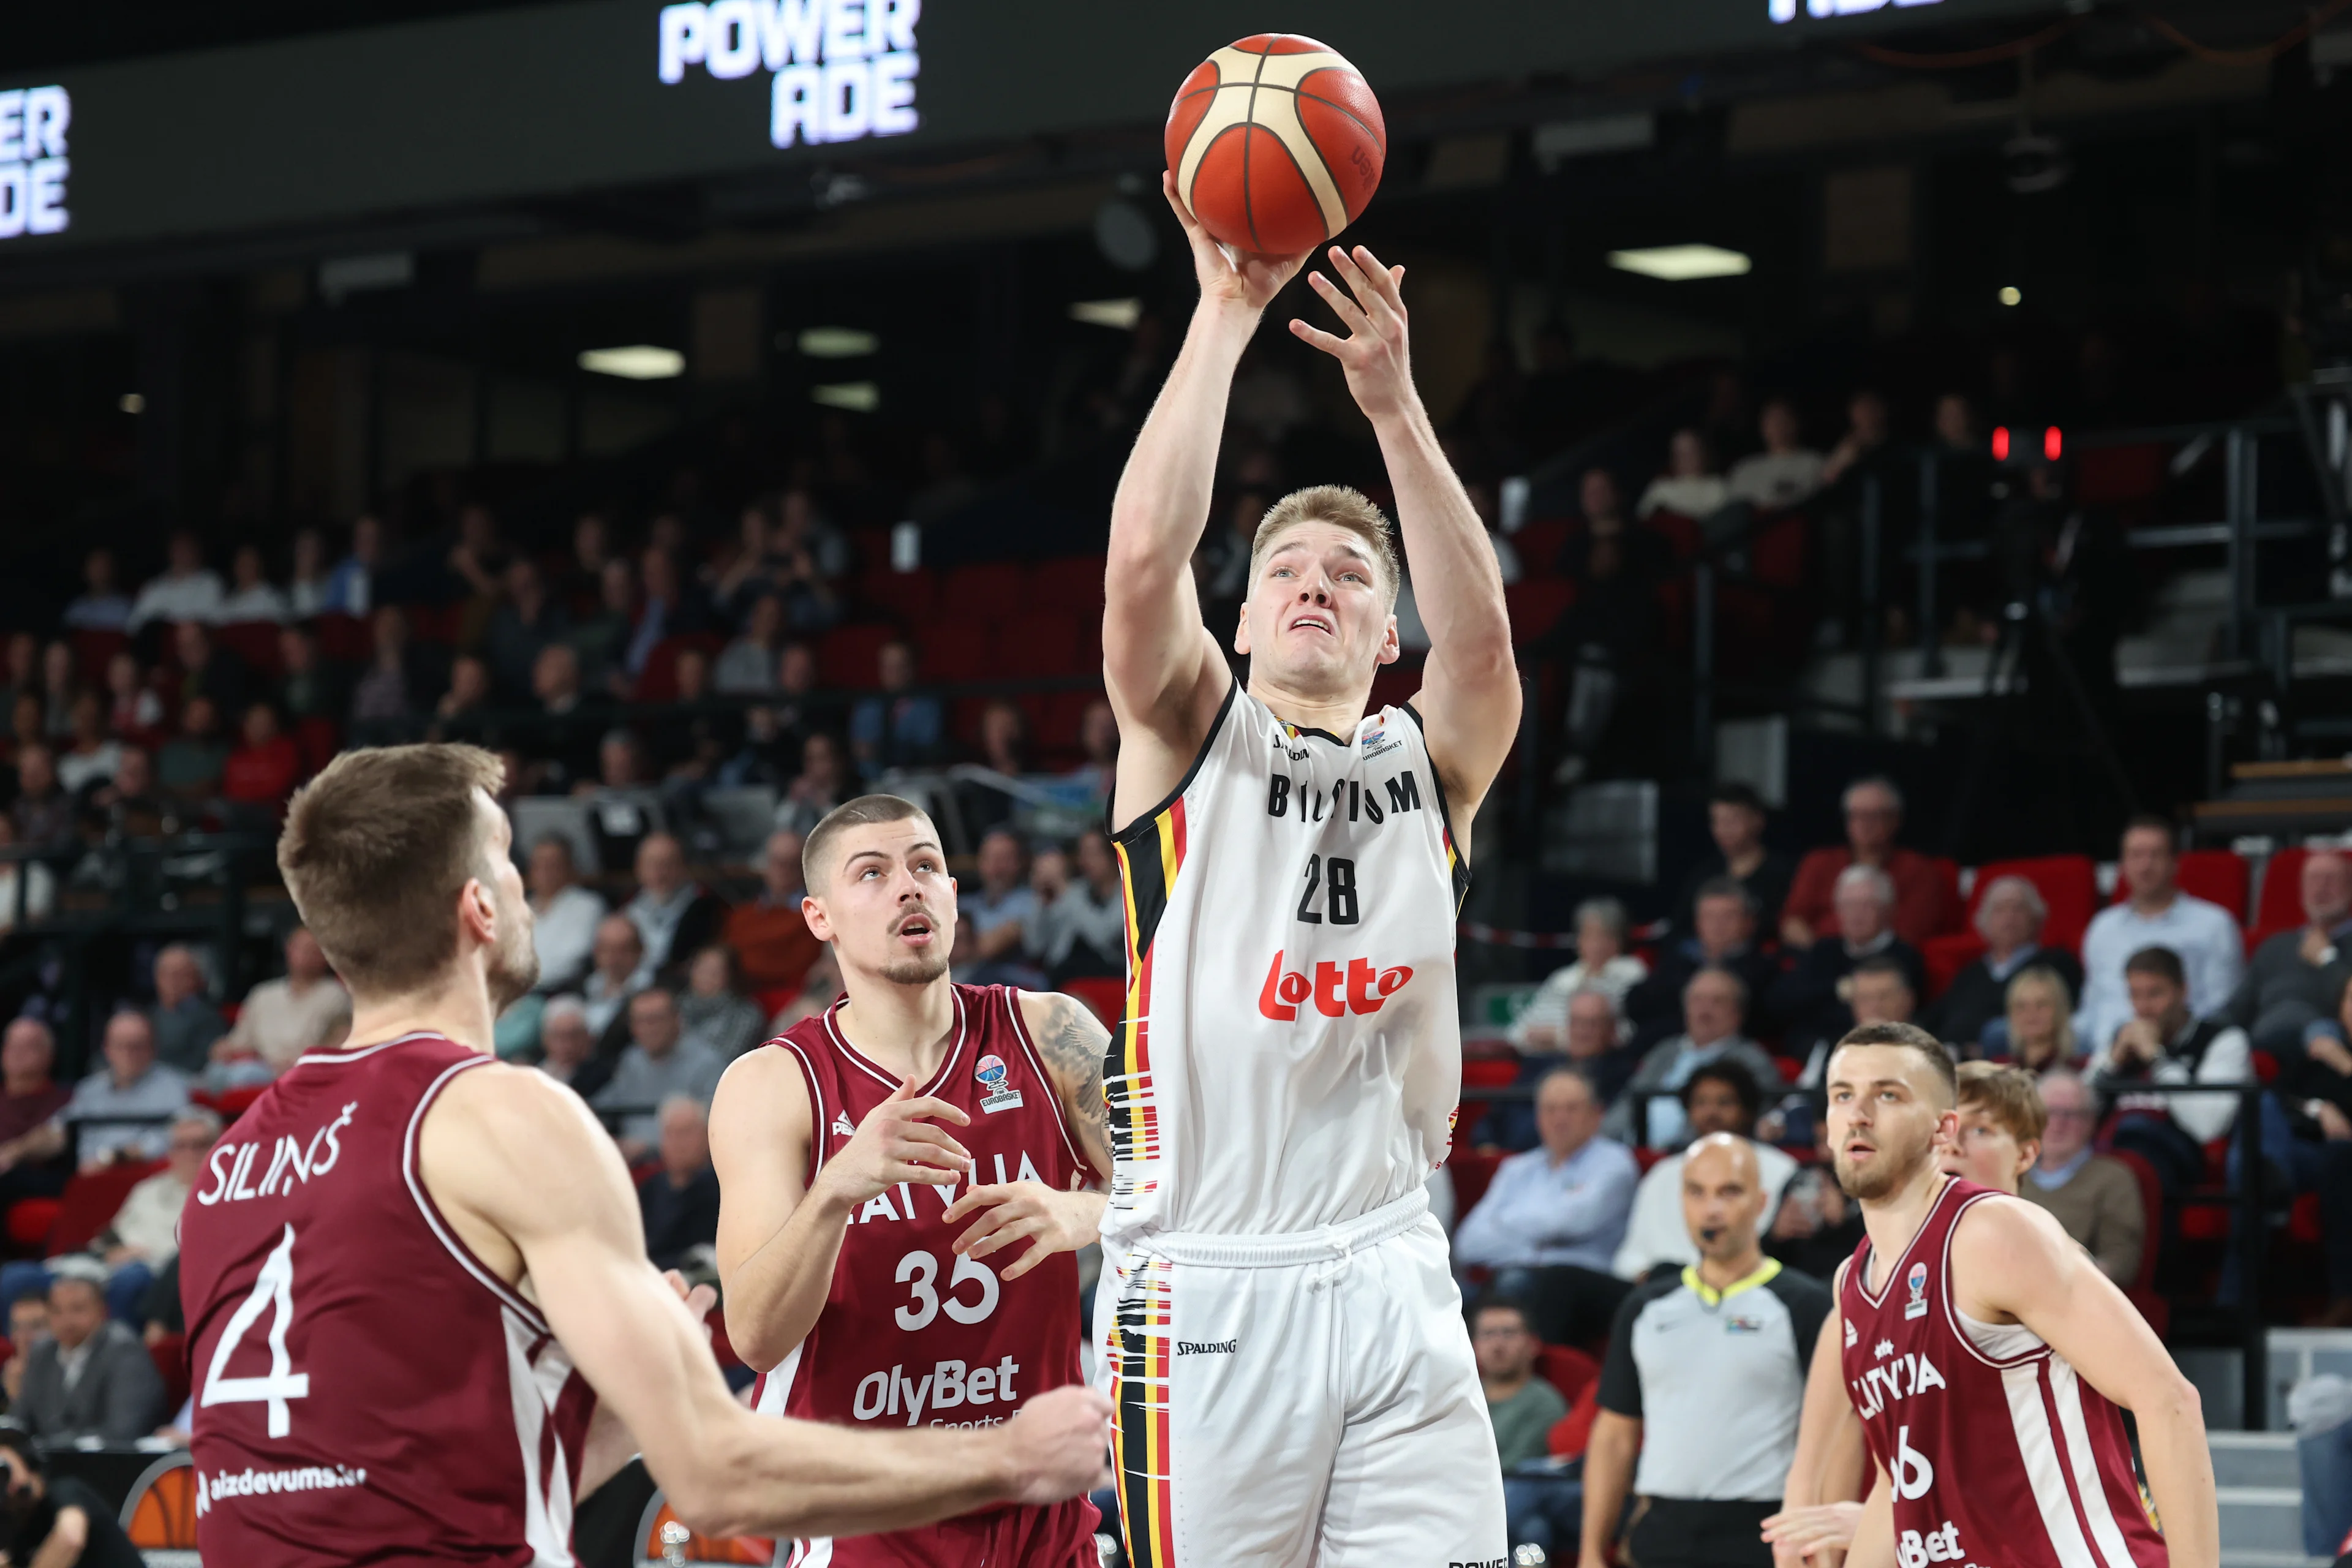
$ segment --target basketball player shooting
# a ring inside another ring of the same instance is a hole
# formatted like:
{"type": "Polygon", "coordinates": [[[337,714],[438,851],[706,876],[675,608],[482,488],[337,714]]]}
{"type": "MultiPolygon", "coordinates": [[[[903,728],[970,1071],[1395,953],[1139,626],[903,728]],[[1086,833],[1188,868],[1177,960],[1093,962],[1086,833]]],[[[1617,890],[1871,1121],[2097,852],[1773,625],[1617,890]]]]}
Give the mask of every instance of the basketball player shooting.
{"type": "Polygon", "coordinates": [[[2021,1568],[2216,1568],[2220,1543],[2215,1486],[2198,1395],[2139,1313],[2046,1210],[1939,1169],[1937,1149],[1956,1137],[1955,1074],[1948,1054],[1929,1034],[1907,1025],[1868,1025],[1848,1033],[1827,1067],[1828,1126],[1837,1180],[1863,1206],[1867,1237],[1839,1273],[1834,1316],[1847,1388],[1863,1426],[1876,1474],[1846,1562],[1855,1568],[1936,1562],[1996,1563],[2021,1568]],[[2144,1508],[2118,1407],[2133,1411],[2157,1525],[2144,1508]]]}
{"type": "Polygon", "coordinates": [[[537,1071],[498,1063],[489,1053],[496,1013],[536,981],[530,912],[512,858],[496,758],[469,746],[425,745],[345,752],[293,798],[278,857],[297,906],[353,994],[349,1044],[302,1057],[221,1140],[182,1220],[182,1289],[196,1377],[193,1441],[199,1548],[207,1563],[297,1568],[400,1561],[569,1568],[572,1505],[638,1450],[684,1521],[709,1534],[844,1534],[904,1527],[1002,1502],[1055,1503],[1096,1484],[1108,1436],[1108,1408],[1091,1390],[1048,1393],[997,1429],[882,1433],[758,1419],[730,1397],[698,1321],[647,1260],[637,1206],[616,1147],[576,1094],[537,1071]]]}
{"type": "Polygon", "coordinates": [[[1191,242],[1202,294],[1181,351],[1131,454],[1114,502],[1106,584],[1105,672],[1122,734],[1110,817],[1129,898],[1129,1001],[1106,1076],[1114,1161],[1097,1332],[1115,1399],[1124,1539],[1138,1568],[1181,1563],[1357,1565],[1502,1560],[1507,1552],[1497,1458],[1441,1229],[1428,1214],[1423,1184],[1447,1152],[1461,1070],[1453,949],[1471,823],[1516,734],[1520,697],[1498,570],[1483,526],[1447,463],[1412,384],[1402,269],[1336,247],[1310,284],[1339,319],[1337,333],[1293,321],[1294,334],[1336,358],[1381,448],[1432,647],[1416,701],[1366,713],[1374,672],[1400,656],[1393,606],[1402,576],[1388,520],[1360,494],[1334,486],[1301,490],[1276,503],[1255,532],[1246,606],[1227,634],[1250,664],[1244,689],[1202,618],[1188,563],[1205,525],[1231,382],[1264,309],[1308,257],[1227,253],[1207,237],[1170,186],[1169,199],[1191,242]]]}
{"type": "MultiPolygon", "coordinates": [[[[845,802],[818,823],[803,847],[804,918],[838,960],[845,998],[730,1066],[714,1100],[710,1139],[722,1192],[718,1248],[730,1342],[762,1375],[755,1409],[877,1429],[995,1426],[1039,1394],[1080,1382],[1079,1286],[1073,1252],[1096,1237],[1104,1197],[1087,1186],[1110,1174],[1100,1076],[1108,1033],[1076,999],[950,983],[957,901],[936,827],[917,805],[887,795],[845,802]]],[[[803,1540],[779,1561],[835,1568],[922,1568],[956,1563],[1096,1568],[1097,1511],[1083,1498],[1037,1507],[993,1509],[942,1524],[846,1541],[803,1540]]]]}

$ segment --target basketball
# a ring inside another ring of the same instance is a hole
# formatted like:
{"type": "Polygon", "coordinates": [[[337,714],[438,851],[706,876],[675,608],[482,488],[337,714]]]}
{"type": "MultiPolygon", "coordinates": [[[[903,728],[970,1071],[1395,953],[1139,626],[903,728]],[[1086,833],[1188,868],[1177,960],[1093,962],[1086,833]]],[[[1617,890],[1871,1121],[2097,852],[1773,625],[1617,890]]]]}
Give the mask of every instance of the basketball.
{"type": "Polygon", "coordinates": [[[1164,138],[1178,195],[1212,237],[1235,249],[1286,255],[1303,252],[1334,237],[1365,209],[1378,185],[1385,158],[1386,134],[1379,104],[1362,76],[1340,55],[1314,39],[1290,34],[1259,34],[1218,49],[1187,77],[1173,101],[1164,138]]]}

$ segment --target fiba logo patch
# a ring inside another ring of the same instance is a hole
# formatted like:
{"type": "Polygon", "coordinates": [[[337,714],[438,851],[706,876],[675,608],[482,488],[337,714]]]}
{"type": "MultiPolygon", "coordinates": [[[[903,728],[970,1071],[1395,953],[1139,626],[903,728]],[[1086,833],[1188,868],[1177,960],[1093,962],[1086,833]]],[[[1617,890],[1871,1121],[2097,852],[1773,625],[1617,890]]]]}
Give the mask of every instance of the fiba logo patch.
{"type": "Polygon", "coordinates": [[[983,1087],[984,1094],[980,1106],[985,1114],[1021,1106],[1023,1102],[1022,1091],[1005,1088],[1008,1073],[1006,1063],[993,1053],[982,1056],[975,1068],[975,1077],[983,1087]]]}
{"type": "Polygon", "coordinates": [[[1906,1321],[1924,1318],[1929,1310],[1924,1296],[1929,1273],[1924,1261],[1914,1261],[1907,1274],[1906,1280],[1909,1296],[1903,1313],[1906,1321]]]}

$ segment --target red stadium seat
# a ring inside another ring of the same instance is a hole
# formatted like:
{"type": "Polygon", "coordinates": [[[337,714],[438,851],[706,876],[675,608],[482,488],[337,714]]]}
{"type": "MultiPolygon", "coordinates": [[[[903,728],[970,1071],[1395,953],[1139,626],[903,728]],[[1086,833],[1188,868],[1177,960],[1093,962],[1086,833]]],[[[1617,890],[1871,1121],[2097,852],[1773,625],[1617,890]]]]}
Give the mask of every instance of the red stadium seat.
{"type": "Polygon", "coordinates": [[[1099,554],[1056,557],[1039,562],[1032,572],[1029,592],[1032,603],[1044,609],[1091,616],[1098,624],[1103,608],[1106,558],[1099,554]]]}
{"type": "Polygon", "coordinates": [[[949,572],[942,585],[940,614],[991,619],[1012,619],[1024,615],[1032,605],[1029,584],[1030,570],[1026,563],[1014,560],[971,563],[949,572]]]}
{"type": "Polygon", "coordinates": [[[1921,949],[1926,973],[1927,994],[1922,1001],[1931,1001],[1942,995],[1960,972],[1987,951],[1987,944],[1973,931],[1929,938],[1921,949]]]}
{"type": "Polygon", "coordinates": [[[1577,584],[1570,579],[1524,580],[1505,589],[1514,644],[1522,647],[1549,630],[1574,601],[1577,584]]]}
{"type": "Polygon", "coordinates": [[[44,1253],[46,1242],[56,1223],[61,1205],[58,1199],[34,1197],[19,1200],[8,1208],[6,1229],[12,1250],[36,1255],[44,1253]]]}
{"type": "Polygon", "coordinates": [[[2042,938],[2044,945],[2075,952],[2097,906],[2096,876],[2095,863],[2085,855],[2062,855],[1988,863],[1979,868],[1966,912],[1970,931],[1983,898],[1992,882],[2005,876],[2021,876],[2032,882],[2049,910],[2042,938]]]}
{"type": "Polygon", "coordinates": [[[1422,686],[1424,670],[1419,663],[1409,665],[1401,662],[1377,668],[1371,686],[1368,710],[1375,711],[1385,707],[1401,707],[1414,697],[1422,686]]]}
{"type": "Polygon", "coordinates": [[[274,680],[282,671],[279,641],[280,626],[277,622],[249,621],[218,625],[212,629],[215,642],[229,650],[258,675],[274,680]]]}
{"type": "Polygon", "coordinates": [[[911,572],[897,572],[885,569],[869,573],[861,582],[861,597],[866,610],[889,616],[907,625],[919,625],[935,613],[939,588],[937,576],[928,569],[919,568],[911,572]]]}
{"type": "Polygon", "coordinates": [[[214,1105],[226,1122],[234,1123],[267,1091],[268,1085],[249,1085],[223,1090],[215,1097],[214,1105]]]}
{"type": "Polygon", "coordinates": [[[1564,1346],[1544,1344],[1539,1352],[1537,1372],[1572,1405],[1587,1388],[1596,1382],[1600,1373],[1599,1362],[1581,1351],[1564,1346]]]}
{"type": "Polygon", "coordinates": [[[145,1177],[163,1168],[163,1162],[120,1162],[94,1173],[78,1173],[69,1180],[59,1200],[60,1208],[47,1237],[48,1256],[54,1257],[82,1250],[111,1222],[133,1186],[145,1177]]]}
{"type": "Polygon", "coordinates": [[[1043,610],[999,626],[995,637],[995,674],[1007,679],[1047,678],[1085,673],[1084,637],[1081,618],[1074,613],[1043,610]]]}
{"type": "Polygon", "coordinates": [[[148,1346],[152,1363],[164,1385],[166,1395],[163,1407],[175,1413],[188,1397],[191,1381],[187,1360],[187,1347],[184,1334],[165,1334],[148,1346]]]}
{"type": "Polygon", "coordinates": [[[1550,577],[1558,574],[1560,556],[1573,524],[1571,520],[1554,518],[1528,521],[1509,540],[1519,558],[1524,577],[1550,577]]]}
{"type": "Polygon", "coordinates": [[[334,720],[320,715],[298,720],[293,730],[306,772],[314,773],[324,767],[341,747],[340,728],[334,720]]]}
{"type": "Polygon", "coordinates": [[[2311,851],[2297,845],[2275,850],[2267,860],[2259,900],[2247,933],[2248,952],[2268,937],[2303,925],[2305,919],[2301,899],[2302,868],[2311,851]]]}
{"type": "Polygon", "coordinates": [[[1029,710],[1032,725],[1033,749],[1043,760],[1078,752],[1083,718],[1087,708],[1104,696],[1099,689],[1079,689],[1048,693],[1024,700],[1024,710],[1029,710]]]}
{"type": "Polygon", "coordinates": [[[1585,1453],[1599,1410],[1599,1384],[1597,1376],[1580,1392],[1569,1413],[1553,1425],[1547,1436],[1547,1450],[1553,1456],[1574,1458],[1585,1453]]]}
{"type": "MultiPolygon", "coordinates": [[[[2179,855],[2177,882],[2181,890],[2221,906],[2242,925],[2247,918],[2249,869],[2244,859],[2232,851],[2224,849],[2189,850],[2179,855]]],[[[2111,903],[2124,903],[2129,897],[2129,888],[2119,877],[2111,903]]]]}
{"type": "Polygon", "coordinates": [[[1791,589],[1805,586],[1810,546],[1810,520],[1804,513],[1793,512],[1760,519],[1748,551],[1750,574],[1758,582],[1791,589]]]}
{"type": "Polygon", "coordinates": [[[123,632],[83,627],[69,634],[79,674],[87,684],[104,689],[106,668],[114,655],[128,646],[128,637],[123,632]]]}
{"type": "Polygon", "coordinates": [[[318,616],[310,624],[321,655],[331,660],[352,664],[364,664],[373,656],[373,635],[365,619],[341,614],[329,614],[318,616]]]}
{"type": "Polygon", "coordinates": [[[752,998],[767,1018],[772,1019],[800,994],[801,987],[789,985],[761,989],[752,993],[752,998]]]}
{"type": "Polygon", "coordinates": [[[1666,541],[1679,562],[1686,563],[1696,559],[1700,552],[1704,541],[1703,532],[1697,521],[1681,513],[1660,510],[1643,521],[1643,525],[1666,541]]]}
{"type": "Polygon", "coordinates": [[[2288,1239],[2307,1246],[2318,1246],[2322,1240],[2322,1233],[2319,1194],[2315,1192],[2302,1194],[2295,1198],[2291,1205],[2287,1228],[2288,1239]]]}
{"type": "Polygon", "coordinates": [[[880,648],[898,636],[895,627],[877,622],[835,626],[825,634],[818,650],[821,678],[825,685],[854,689],[870,689],[877,683],[877,661],[880,648]]]}
{"type": "Polygon", "coordinates": [[[1505,1155],[1501,1151],[1475,1149],[1457,1142],[1448,1157],[1447,1166],[1454,1190],[1456,1216],[1466,1215],[1484,1195],[1505,1155]]]}
{"type": "Polygon", "coordinates": [[[1487,1090],[1509,1088],[1517,1081],[1520,1066],[1517,1057],[1507,1056],[1465,1058],[1462,1065],[1462,1088],[1465,1095],[1480,1090],[1487,1090]]]}
{"type": "Polygon", "coordinates": [[[663,702],[674,700],[677,695],[677,665],[680,654],[690,648],[703,653],[707,658],[715,658],[724,641],[714,633],[685,634],[662,639],[650,650],[646,666],[639,675],[635,692],[636,700],[644,702],[663,702]]]}
{"type": "Polygon", "coordinates": [[[951,619],[939,619],[918,630],[923,679],[932,681],[957,682],[989,679],[997,674],[996,655],[997,628],[988,620],[961,616],[951,619]]]}
{"type": "Polygon", "coordinates": [[[2075,489],[2079,500],[2086,506],[2115,507],[2151,500],[2162,490],[2166,477],[2166,458],[2163,447],[2156,442],[2126,446],[2077,447],[2072,454],[2075,473],[2075,489]]]}
{"type": "Polygon", "coordinates": [[[1113,977],[1079,977],[1065,981],[1059,989],[1086,1004],[1108,1028],[1118,1029],[1123,1015],[1126,987],[1124,982],[1113,977]]]}

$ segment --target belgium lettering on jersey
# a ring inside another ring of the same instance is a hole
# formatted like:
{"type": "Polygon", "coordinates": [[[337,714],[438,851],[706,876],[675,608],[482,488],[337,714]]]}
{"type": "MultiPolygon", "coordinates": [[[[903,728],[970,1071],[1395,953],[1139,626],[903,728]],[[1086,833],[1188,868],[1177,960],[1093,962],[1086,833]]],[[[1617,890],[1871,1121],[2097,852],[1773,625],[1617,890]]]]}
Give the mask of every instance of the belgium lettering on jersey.
{"type": "Polygon", "coordinates": [[[1380,780],[1368,784],[1354,779],[1334,782],[1328,793],[1297,784],[1285,772],[1269,773],[1267,816],[1279,818],[1295,815],[1301,823],[1312,824],[1344,816],[1348,822],[1381,826],[1388,817],[1424,808],[1416,773],[1408,768],[1385,779],[1385,805],[1380,780]]]}

